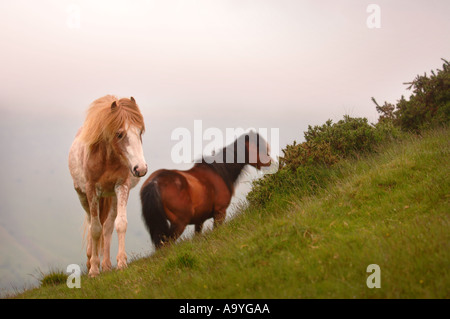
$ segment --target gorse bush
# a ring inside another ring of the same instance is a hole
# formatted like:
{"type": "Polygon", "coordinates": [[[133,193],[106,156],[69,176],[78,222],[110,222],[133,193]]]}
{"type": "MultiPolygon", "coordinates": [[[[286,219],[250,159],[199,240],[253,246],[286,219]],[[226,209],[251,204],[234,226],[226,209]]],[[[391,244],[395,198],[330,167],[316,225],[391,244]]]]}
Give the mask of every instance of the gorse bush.
{"type": "Polygon", "coordinates": [[[308,130],[303,134],[307,143],[312,143],[315,145],[328,144],[332,154],[339,158],[347,157],[362,152],[368,152],[372,151],[373,147],[376,143],[377,137],[375,133],[376,128],[368,123],[367,118],[353,118],[345,114],[344,119],[334,124],[329,119],[323,126],[308,126],[308,130]]]}
{"type": "Polygon", "coordinates": [[[250,205],[259,206],[264,206],[271,201],[273,196],[295,193],[307,195],[307,194],[312,195],[321,187],[325,185],[326,181],[332,172],[332,170],[324,166],[304,165],[299,165],[294,171],[293,166],[286,166],[280,169],[276,174],[266,175],[263,178],[253,181],[253,185],[252,190],[248,193],[247,198],[250,205]]]}
{"type": "Polygon", "coordinates": [[[295,141],[292,145],[288,145],[282,150],[284,155],[280,159],[281,168],[285,166],[293,170],[297,169],[300,166],[325,166],[329,167],[336,163],[341,159],[346,157],[353,156],[366,152],[372,152],[374,147],[377,143],[393,133],[386,126],[380,127],[374,126],[369,124],[367,118],[355,118],[345,115],[343,119],[333,124],[332,120],[328,120],[324,125],[314,127],[308,126],[308,130],[304,134],[305,142],[300,144],[295,141]]]}
{"type": "Polygon", "coordinates": [[[310,195],[315,193],[317,189],[325,185],[331,174],[335,174],[333,166],[343,158],[356,157],[369,152],[373,152],[379,142],[399,136],[399,132],[394,126],[388,123],[377,125],[371,125],[366,118],[353,118],[346,115],[343,119],[334,124],[331,119],[321,126],[308,127],[304,135],[306,141],[300,144],[295,141],[292,145],[288,145],[282,150],[283,155],[280,159],[279,171],[272,175],[267,175],[263,178],[253,182],[253,187],[247,198],[251,205],[264,205],[275,193],[286,194],[295,192],[310,195]]]}
{"type": "Polygon", "coordinates": [[[404,83],[409,85],[408,90],[412,90],[412,94],[407,101],[403,95],[396,105],[386,102],[381,107],[373,97],[372,100],[376,105],[376,109],[380,113],[379,122],[391,121],[395,125],[406,131],[412,131],[417,132],[425,128],[443,124],[448,124],[450,119],[450,63],[446,60],[442,59],[444,62],[442,70],[431,71],[431,75],[418,75],[412,82],[404,83]]]}
{"type": "Polygon", "coordinates": [[[319,165],[330,166],[338,161],[338,157],[333,154],[330,144],[326,142],[307,142],[299,144],[295,142],[291,145],[287,145],[285,149],[283,149],[284,156],[280,158],[280,163],[281,167],[285,166],[291,170],[295,170],[301,166],[314,166],[319,165]]]}
{"type": "Polygon", "coordinates": [[[372,98],[380,115],[378,123],[374,125],[370,124],[366,118],[353,118],[347,115],[335,124],[329,119],[325,124],[308,128],[304,135],[305,142],[299,144],[295,141],[282,150],[283,155],[280,159],[278,173],[271,175],[267,175],[260,179],[253,182],[253,187],[247,196],[250,205],[265,206],[273,196],[294,193],[306,195],[312,195],[320,188],[325,186],[330,176],[339,173],[333,167],[343,159],[355,157],[374,152],[377,146],[381,143],[401,137],[403,131],[415,131],[439,124],[448,124],[450,117],[450,65],[448,61],[444,60],[443,70],[432,71],[430,78],[426,74],[416,77],[412,82],[406,83],[413,92],[408,102],[403,96],[396,105],[386,102],[381,106],[372,98]]]}

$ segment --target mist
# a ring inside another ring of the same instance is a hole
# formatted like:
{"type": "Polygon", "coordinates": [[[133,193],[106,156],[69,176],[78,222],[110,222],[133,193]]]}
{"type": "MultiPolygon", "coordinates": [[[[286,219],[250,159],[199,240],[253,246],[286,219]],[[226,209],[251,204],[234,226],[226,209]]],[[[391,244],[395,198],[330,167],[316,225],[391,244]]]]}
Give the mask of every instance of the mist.
{"type": "MultiPolygon", "coordinates": [[[[195,120],[202,120],[203,128],[216,127],[225,132],[226,128],[279,128],[279,149],[296,140],[300,142],[307,127],[324,123],[327,119],[340,120],[344,114],[368,118],[373,124],[379,118],[370,97],[393,102],[410,94],[403,83],[413,80],[416,75],[441,67],[441,58],[448,58],[450,44],[448,40],[450,3],[446,0],[424,1],[377,1],[380,11],[380,28],[369,28],[367,8],[371,1],[350,0],[340,1],[249,0],[209,1],[204,0],[132,1],[21,1],[0,2],[0,147],[0,215],[0,290],[4,291],[36,284],[39,273],[53,267],[61,269],[72,263],[84,265],[86,257],[82,245],[82,227],[84,214],[73,187],[67,164],[68,151],[77,131],[84,121],[85,112],[92,101],[106,94],[135,98],[145,119],[146,132],[143,138],[144,154],[151,172],[160,168],[188,169],[192,164],[175,164],[170,156],[174,143],[170,134],[181,126],[193,132],[195,120]]],[[[138,193],[142,182],[131,191],[128,207],[128,226],[126,248],[129,256],[150,254],[153,249],[141,219],[138,193]]],[[[237,189],[235,203],[244,199],[256,172],[250,168],[237,189]]],[[[118,247],[114,241],[110,254],[114,262],[118,247]]]]}

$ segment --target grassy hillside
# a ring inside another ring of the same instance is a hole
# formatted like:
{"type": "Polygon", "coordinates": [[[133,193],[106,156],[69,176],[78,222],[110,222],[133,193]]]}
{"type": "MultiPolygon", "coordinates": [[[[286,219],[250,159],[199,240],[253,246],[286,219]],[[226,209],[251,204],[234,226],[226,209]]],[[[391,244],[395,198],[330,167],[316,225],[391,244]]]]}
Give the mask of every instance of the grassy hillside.
{"type": "Polygon", "coordinates": [[[450,220],[449,216],[450,178],[450,133],[448,129],[436,129],[418,137],[409,135],[398,141],[378,146],[378,151],[363,158],[341,160],[328,172],[326,182],[309,194],[291,192],[274,194],[263,206],[251,205],[230,221],[217,229],[165,248],[152,255],[132,262],[126,270],[105,273],[94,279],[81,277],[81,289],[70,289],[64,284],[47,286],[23,292],[17,298],[450,298],[450,220]],[[366,269],[369,264],[379,264],[381,271],[381,289],[369,289],[366,285],[367,274],[366,269]]]}

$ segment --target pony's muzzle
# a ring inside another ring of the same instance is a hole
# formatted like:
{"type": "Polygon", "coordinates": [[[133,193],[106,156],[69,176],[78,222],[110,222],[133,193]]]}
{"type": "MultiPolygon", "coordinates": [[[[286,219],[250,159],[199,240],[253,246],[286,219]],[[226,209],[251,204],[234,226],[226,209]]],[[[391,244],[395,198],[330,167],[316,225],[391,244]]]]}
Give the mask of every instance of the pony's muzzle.
{"type": "Polygon", "coordinates": [[[146,175],[148,168],[147,164],[143,165],[145,166],[140,166],[138,165],[134,166],[133,171],[133,175],[136,177],[142,177],[146,175]]]}

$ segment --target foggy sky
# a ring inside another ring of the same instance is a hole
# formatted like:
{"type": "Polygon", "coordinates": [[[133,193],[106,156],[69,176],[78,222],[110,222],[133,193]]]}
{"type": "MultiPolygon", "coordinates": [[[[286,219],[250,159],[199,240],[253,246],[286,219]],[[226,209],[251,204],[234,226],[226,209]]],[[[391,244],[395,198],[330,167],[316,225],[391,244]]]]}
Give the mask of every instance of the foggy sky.
{"type": "Polygon", "coordinates": [[[298,116],[319,119],[329,116],[340,117],[344,111],[377,119],[370,97],[388,100],[398,99],[406,90],[402,83],[422,72],[441,65],[440,59],[448,55],[450,47],[448,39],[450,3],[446,1],[378,1],[381,11],[381,29],[370,29],[366,26],[368,1],[355,0],[351,1],[247,1],[143,1],[48,1],[2,1],[0,5],[1,71],[0,108],[77,115],[94,99],[108,93],[124,96],[134,95],[148,119],[197,113],[207,118],[210,110],[245,110],[244,116],[254,115],[259,118],[273,118],[283,112],[290,112],[298,116]],[[72,4],[80,8],[79,28],[70,28],[72,4]]]}
{"type": "MultiPolygon", "coordinates": [[[[327,119],[340,120],[344,114],[365,117],[375,123],[378,117],[371,99],[393,102],[410,94],[403,83],[410,81],[417,75],[442,66],[441,58],[449,59],[450,47],[450,4],[448,0],[345,1],[251,0],[210,1],[205,0],[125,1],[50,0],[30,1],[0,1],[0,145],[2,149],[0,164],[2,182],[0,188],[1,264],[0,273],[9,275],[14,267],[21,274],[28,272],[9,259],[9,238],[14,238],[29,251],[32,242],[40,253],[32,258],[43,268],[47,258],[65,263],[85,261],[72,259],[74,254],[83,255],[80,248],[69,247],[76,239],[76,246],[81,240],[80,230],[83,214],[72,187],[67,167],[67,154],[76,131],[82,125],[87,107],[96,98],[108,94],[135,98],[144,116],[147,130],[143,140],[145,156],[151,172],[159,168],[183,168],[170,161],[170,149],[176,143],[169,138],[176,127],[193,128],[193,120],[203,120],[203,128],[216,127],[224,130],[228,127],[279,128],[280,148],[301,138],[308,125],[323,124],[327,119]],[[369,29],[366,23],[369,14],[365,11],[371,2],[381,7],[381,29],[369,29]],[[69,236],[64,244],[70,251],[65,254],[56,254],[58,240],[42,239],[53,232],[69,236]],[[22,234],[21,229],[36,232],[22,234]]],[[[129,231],[127,235],[127,250],[150,245],[141,221],[136,190],[132,190],[129,206],[129,231]]],[[[111,254],[115,260],[116,250],[112,249],[111,254]]]]}

